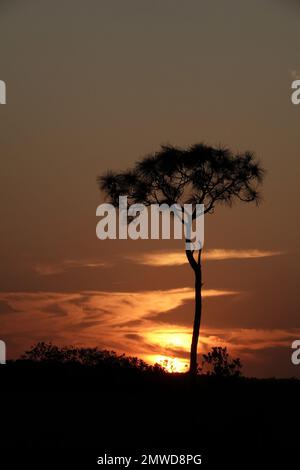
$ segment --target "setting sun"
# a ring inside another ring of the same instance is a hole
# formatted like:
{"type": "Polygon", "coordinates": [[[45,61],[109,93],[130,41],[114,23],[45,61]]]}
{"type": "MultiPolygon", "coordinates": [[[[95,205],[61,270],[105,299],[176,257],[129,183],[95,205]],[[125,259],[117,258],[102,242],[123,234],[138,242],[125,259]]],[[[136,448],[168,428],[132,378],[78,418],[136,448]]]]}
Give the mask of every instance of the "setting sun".
{"type": "Polygon", "coordinates": [[[158,364],[164,368],[169,372],[171,373],[178,372],[182,373],[183,372],[187,372],[188,368],[188,361],[183,359],[161,355],[155,355],[153,356],[149,356],[148,358],[149,362],[156,364],[158,364]]]}
{"type": "Polygon", "coordinates": [[[170,348],[183,350],[188,351],[190,347],[191,337],[190,332],[187,332],[173,328],[167,328],[167,327],[163,330],[155,330],[151,332],[146,335],[148,340],[153,344],[157,344],[164,348],[170,348]]]}
{"type": "MultiPolygon", "coordinates": [[[[162,350],[167,351],[173,350],[175,354],[178,350],[178,356],[180,356],[184,353],[188,353],[190,347],[191,337],[190,333],[170,327],[167,327],[163,330],[154,330],[145,335],[147,339],[151,344],[156,345],[162,350]]],[[[153,364],[157,363],[163,367],[169,372],[186,372],[188,369],[188,360],[180,357],[176,357],[164,354],[155,355],[147,356],[148,361],[153,364]]]]}

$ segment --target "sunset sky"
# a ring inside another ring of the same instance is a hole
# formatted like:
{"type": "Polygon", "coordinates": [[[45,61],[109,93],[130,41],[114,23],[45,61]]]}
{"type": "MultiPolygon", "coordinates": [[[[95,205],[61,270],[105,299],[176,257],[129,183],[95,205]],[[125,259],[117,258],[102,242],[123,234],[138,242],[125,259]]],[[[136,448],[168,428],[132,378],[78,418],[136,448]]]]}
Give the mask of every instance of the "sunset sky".
{"type": "Polygon", "coordinates": [[[1,197],[0,338],[6,341],[9,358],[16,357],[37,341],[49,341],[61,345],[97,346],[141,357],[151,363],[173,357],[175,367],[182,371],[188,360],[193,318],[193,274],[184,257],[184,244],[181,240],[101,241],[96,238],[96,208],[103,200],[96,184],[96,177],[109,169],[126,169],[145,154],[158,150],[161,144],[186,145],[204,141],[212,145],[224,144],[235,151],[253,150],[267,170],[261,207],[239,204],[231,208],[219,208],[205,219],[204,282],[203,320],[199,348],[201,354],[213,346],[227,346],[231,354],[241,357],[246,375],[267,376],[300,376],[300,368],[290,362],[292,340],[300,339],[299,290],[300,258],[299,241],[300,107],[291,103],[291,82],[300,77],[299,2],[283,0],[212,0],[208,2],[200,0],[56,0],[2,0],[0,4],[0,77],[7,85],[7,105],[0,105],[1,197]]]}

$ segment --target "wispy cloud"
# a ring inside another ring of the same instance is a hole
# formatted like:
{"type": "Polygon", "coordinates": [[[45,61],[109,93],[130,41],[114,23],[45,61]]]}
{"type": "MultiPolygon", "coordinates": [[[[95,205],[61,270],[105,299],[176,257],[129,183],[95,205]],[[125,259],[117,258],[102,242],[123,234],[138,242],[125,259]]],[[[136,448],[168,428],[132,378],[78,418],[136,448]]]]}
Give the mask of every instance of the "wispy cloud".
{"type": "Polygon", "coordinates": [[[284,254],[282,251],[251,249],[242,250],[228,249],[212,249],[207,252],[204,256],[205,259],[210,260],[226,260],[243,259],[262,258],[276,256],[284,254]]]}
{"type": "Polygon", "coordinates": [[[39,275],[46,276],[59,274],[71,269],[92,268],[103,268],[111,266],[111,265],[105,262],[94,261],[86,260],[64,260],[57,263],[39,263],[34,265],[34,269],[39,275]]]}
{"type": "MultiPolygon", "coordinates": [[[[203,256],[204,260],[212,261],[225,260],[251,259],[258,258],[262,258],[281,255],[284,252],[279,251],[252,249],[241,250],[231,249],[212,249],[204,252],[203,256]]],[[[158,252],[146,253],[128,258],[136,263],[155,267],[164,266],[185,265],[187,262],[185,255],[182,251],[166,252],[158,252]]]]}
{"type": "MultiPolygon", "coordinates": [[[[55,263],[38,263],[33,266],[34,271],[41,276],[49,276],[63,273],[69,270],[76,269],[88,269],[107,268],[112,266],[112,264],[105,261],[91,260],[65,260],[55,263]]],[[[154,252],[139,254],[132,256],[126,256],[125,258],[137,264],[157,267],[183,265],[187,263],[186,257],[183,251],[157,251],[154,252]]],[[[283,252],[279,251],[252,249],[239,250],[231,249],[213,249],[204,251],[203,256],[204,260],[212,261],[223,260],[248,259],[269,257],[283,254],[283,252]]]]}
{"type": "Polygon", "coordinates": [[[7,301],[1,300],[0,301],[0,315],[4,315],[14,313],[18,313],[18,310],[14,309],[7,301]]]}
{"type": "Polygon", "coordinates": [[[175,251],[177,252],[154,252],[148,253],[138,254],[134,256],[127,257],[129,260],[138,264],[157,267],[162,266],[168,266],[181,265],[186,264],[187,260],[183,252],[175,251]]]}
{"type": "MultiPolygon", "coordinates": [[[[149,318],[155,313],[157,314],[170,311],[181,306],[188,300],[193,300],[194,292],[192,288],[183,287],[177,289],[130,292],[88,291],[69,293],[42,292],[32,293],[0,293],[0,302],[9,304],[14,312],[13,316],[9,314],[3,314],[1,322],[1,334],[20,338],[19,342],[20,352],[36,341],[50,339],[54,342],[69,344],[90,344],[111,349],[115,348],[119,351],[138,354],[153,349],[155,342],[151,343],[146,333],[148,331],[153,333],[155,328],[161,329],[161,325],[149,318]],[[132,337],[128,337],[128,335],[141,335],[149,346],[135,351],[132,344],[132,337]]],[[[224,290],[207,290],[203,289],[203,297],[218,297],[238,294],[236,292],[224,290]]]]}
{"type": "MultiPolygon", "coordinates": [[[[193,289],[184,288],[154,291],[128,292],[87,291],[68,293],[42,292],[34,293],[0,293],[0,302],[4,305],[9,304],[13,315],[6,310],[1,319],[1,335],[6,340],[10,355],[18,355],[37,341],[51,341],[60,345],[96,346],[141,357],[150,362],[162,362],[166,359],[171,359],[178,370],[184,369],[188,362],[192,328],[192,324],[176,324],[176,317],[169,324],[156,321],[154,313],[162,315],[184,305],[185,302],[193,299],[193,289]]],[[[287,356],[292,340],[300,336],[300,329],[223,328],[216,329],[203,325],[200,337],[199,351],[203,353],[215,346],[226,346],[232,355],[241,357],[244,363],[257,364],[260,360],[260,366],[271,368],[272,364],[266,365],[263,358],[275,349],[279,354],[282,349],[287,356]]],[[[206,297],[233,295],[239,295],[231,291],[203,290],[206,297]]]]}

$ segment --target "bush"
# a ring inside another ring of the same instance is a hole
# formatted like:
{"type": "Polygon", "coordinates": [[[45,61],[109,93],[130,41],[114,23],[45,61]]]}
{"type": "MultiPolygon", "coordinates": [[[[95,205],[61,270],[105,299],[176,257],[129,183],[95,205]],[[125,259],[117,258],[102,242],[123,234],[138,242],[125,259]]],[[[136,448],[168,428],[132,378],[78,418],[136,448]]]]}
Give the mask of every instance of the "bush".
{"type": "Polygon", "coordinates": [[[226,347],[213,347],[211,351],[207,354],[203,354],[202,367],[203,365],[202,371],[206,370],[207,375],[211,375],[219,377],[237,377],[241,376],[241,372],[242,366],[241,362],[239,358],[234,359],[230,357],[226,347]]]}

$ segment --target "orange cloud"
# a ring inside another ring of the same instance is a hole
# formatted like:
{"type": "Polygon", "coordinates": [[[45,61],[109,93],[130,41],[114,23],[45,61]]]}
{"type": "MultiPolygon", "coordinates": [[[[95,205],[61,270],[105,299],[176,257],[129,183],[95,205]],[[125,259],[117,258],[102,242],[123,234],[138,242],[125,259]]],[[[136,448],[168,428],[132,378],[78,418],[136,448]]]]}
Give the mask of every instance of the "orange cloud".
{"type": "Polygon", "coordinates": [[[70,269],[87,268],[98,268],[109,267],[110,264],[103,262],[96,261],[80,260],[65,260],[59,263],[41,263],[34,265],[34,270],[40,275],[45,276],[59,274],[64,272],[70,269]]]}
{"type": "MultiPolygon", "coordinates": [[[[170,370],[183,371],[187,368],[192,330],[192,326],[163,323],[156,320],[153,313],[162,315],[181,306],[188,300],[192,300],[194,295],[193,289],[184,287],[176,289],[152,291],[130,292],[85,291],[73,293],[40,292],[34,293],[0,293],[0,302],[6,302],[10,307],[1,313],[1,337],[6,341],[9,357],[16,357],[37,341],[51,341],[60,345],[96,346],[140,357],[151,363],[159,362],[170,370]]],[[[234,328],[212,329],[203,325],[200,335],[199,353],[203,354],[214,346],[226,346],[232,355],[241,357],[243,363],[255,363],[258,357],[263,357],[263,352],[275,348],[283,348],[288,351],[293,340],[300,337],[300,329],[268,329],[234,328]]],[[[204,290],[204,296],[208,297],[234,295],[238,292],[218,290],[204,290]]]]}
{"type": "MultiPolygon", "coordinates": [[[[150,315],[167,312],[181,306],[187,300],[193,300],[194,292],[192,288],[183,287],[176,289],[134,292],[85,291],[76,293],[58,293],[48,292],[26,293],[0,293],[0,301],[7,302],[15,312],[2,314],[1,323],[1,335],[10,337],[19,338],[19,345],[16,351],[10,350],[13,355],[18,354],[35,341],[49,339],[66,344],[93,344],[108,348],[116,348],[124,352],[128,352],[128,348],[137,355],[139,350],[134,350],[131,339],[126,334],[141,334],[144,341],[152,344],[147,331],[153,331],[154,326],[161,329],[158,323],[150,319],[150,315]],[[133,327],[127,326],[134,323],[138,326],[133,327]]],[[[203,296],[210,297],[236,295],[236,292],[223,290],[203,290],[203,296]]]]}
{"type": "MultiPolygon", "coordinates": [[[[284,252],[278,251],[251,249],[246,250],[224,249],[211,249],[203,252],[203,258],[210,261],[221,260],[249,259],[258,258],[262,258],[281,255],[284,252]]],[[[164,266],[184,265],[188,262],[183,251],[166,252],[159,252],[145,253],[130,259],[140,264],[157,267],[164,266]]]]}

